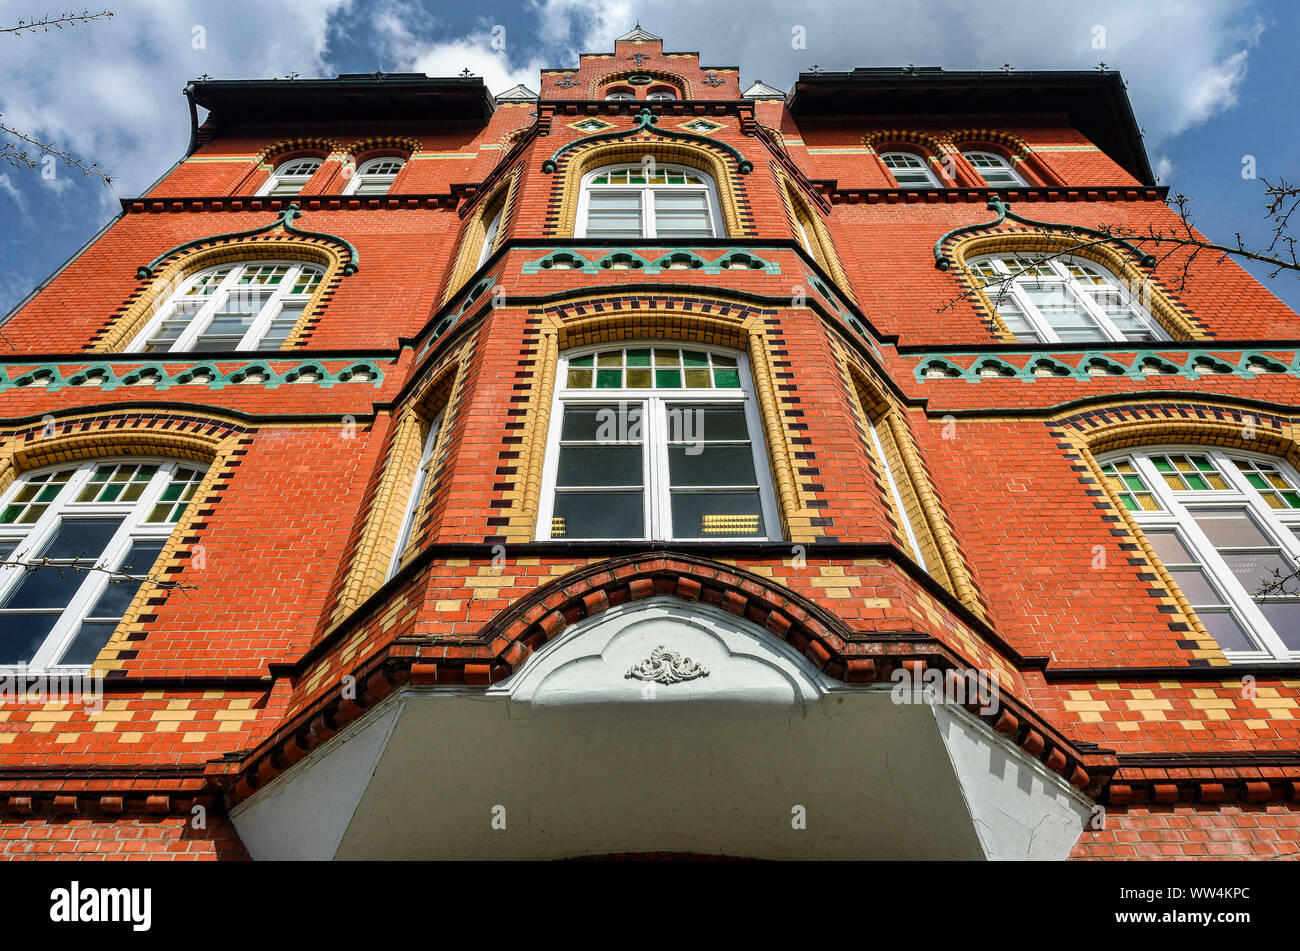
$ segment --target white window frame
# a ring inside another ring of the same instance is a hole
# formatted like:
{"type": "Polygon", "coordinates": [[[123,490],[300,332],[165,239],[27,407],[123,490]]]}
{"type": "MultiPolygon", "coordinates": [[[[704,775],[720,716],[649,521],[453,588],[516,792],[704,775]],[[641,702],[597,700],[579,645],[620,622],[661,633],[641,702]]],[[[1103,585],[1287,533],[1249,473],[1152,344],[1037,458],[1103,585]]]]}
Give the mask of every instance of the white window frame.
{"type": "Polygon", "coordinates": [[[1002,156],[997,153],[984,150],[972,150],[961,153],[973,170],[979,175],[986,185],[992,188],[1015,187],[1028,187],[1028,184],[1020,173],[1002,156]],[[975,156],[983,159],[992,160],[998,170],[1004,171],[1014,182],[1008,184],[996,184],[987,180],[984,169],[974,163],[975,156]]]}
{"type": "MultiPolygon", "coordinates": [[[[1010,297],[1043,342],[1063,343],[1068,346],[1086,347],[1090,343],[1103,341],[1062,341],[1025,291],[1023,285],[1060,284],[1064,293],[1080,305],[1104,336],[1106,342],[1148,342],[1125,336],[1091,295],[1080,289],[1083,285],[1068,271],[1068,264],[1077,262],[1096,271],[1106,278],[1110,287],[1118,291],[1124,304],[1133,310],[1157,341],[1170,340],[1170,336],[1150,312],[1109,269],[1088,258],[1066,255],[1043,259],[1041,254],[1008,252],[1001,254],[981,255],[968,261],[967,270],[980,263],[991,262],[1003,281],[993,285],[984,285],[985,294],[993,300],[996,311],[998,299],[1003,295],[1010,297]],[[1015,271],[1004,261],[1006,257],[1027,258],[1042,266],[1048,266],[1053,274],[1051,278],[1015,271]]],[[[982,276],[972,272],[974,280],[983,280],[982,276]]]]}
{"type": "Polygon", "coordinates": [[[550,417],[536,539],[550,540],[564,411],[566,406],[642,403],[642,478],[645,531],[642,536],[570,539],[586,542],[625,540],[680,541],[735,541],[768,542],[781,540],[779,512],[771,482],[770,455],[746,355],[742,352],[685,341],[659,339],[610,342],[565,351],[560,357],[550,417]],[[673,538],[666,411],[666,403],[708,405],[742,405],[752,452],[765,534],[736,536],[718,535],[673,538]],[[741,385],[738,389],[640,388],[600,389],[568,389],[567,384],[569,360],[605,350],[657,347],[709,352],[735,358],[741,385]]]}
{"type": "Polygon", "coordinates": [[[378,192],[367,193],[372,195],[387,194],[393,183],[405,167],[407,161],[400,156],[387,155],[374,157],[365,161],[354,170],[342,193],[348,195],[356,194],[364,184],[383,184],[388,186],[382,193],[378,192]],[[383,164],[397,162],[399,166],[395,172],[376,173],[373,169],[383,164]]]}
{"type": "Polygon", "coordinates": [[[1225,650],[1225,656],[1233,663],[1245,663],[1300,660],[1300,650],[1288,649],[1188,510],[1247,508],[1258,526],[1294,564],[1300,565],[1300,538],[1291,527],[1300,528],[1300,510],[1270,508],[1233,462],[1232,458],[1253,459],[1276,466],[1284,477],[1300,488],[1300,472],[1279,457],[1236,449],[1227,451],[1199,444],[1151,445],[1107,453],[1096,458],[1099,465],[1127,459],[1132,461],[1139,475],[1163,510],[1159,511],[1128,510],[1142,530],[1174,530],[1186,548],[1201,561],[1202,568],[1230,606],[1235,619],[1261,649],[1253,651],[1225,650]],[[1232,489],[1176,492],[1168,485],[1151,460],[1150,455],[1191,454],[1208,456],[1232,489]]]}
{"type": "MultiPolygon", "coordinates": [[[[167,350],[149,351],[153,353],[171,353],[190,352],[195,342],[208,327],[219,305],[223,303],[231,292],[239,289],[238,278],[246,269],[267,266],[289,266],[289,271],[269,295],[234,349],[238,351],[258,350],[260,344],[288,299],[303,300],[309,306],[319,289],[320,283],[306,296],[292,294],[291,290],[305,269],[310,268],[320,271],[322,282],[326,268],[311,262],[270,259],[257,259],[206,268],[190,276],[171,294],[144,328],[127,347],[125,352],[140,352],[186,298],[186,292],[202,277],[227,267],[231,270],[217,283],[212,292],[200,298],[205,302],[189,320],[188,324],[167,350]]],[[[278,348],[261,352],[274,353],[278,348]]],[[[220,353],[206,350],[199,353],[220,353]]]]}
{"type": "MultiPolygon", "coordinates": [[[[207,467],[190,461],[136,456],[114,457],[44,467],[23,473],[0,498],[0,510],[7,506],[32,477],[72,467],[76,470],[39,518],[29,525],[0,524],[0,540],[6,545],[16,541],[11,560],[32,560],[53,535],[64,518],[122,518],[122,522],[99,555],[86,554],[83,563],[110,566],[116,571],[134,541],[167,541],[180,522],[147,523],[145,519],[177,469],[191,469],[204,476],[207,467]],[[99,466],[153,464],[159,466],[137,501],[127,503],[72,503],[99,466]]],[[[30,669],[84,672],[91,666],[54,663],[70,646],[81,624],[111,581],[107,571],[88,571],[81,574],[82,581],[36,654],[25,665],[30,669]]],[[[5,604],[27,573],[22,566],[9,564],[0,566],[0,607],[5,604]]],[[[154,565],[131,565],[131,576],[153,575],[154,565]]],[[[0,664],[0,671],[14,669],[0,664]]],[[[58,569],[40,568],[44,572],[58,569]]]]}
{"type": "Polygon", "coordinates": [[[604,101],[635,101],[636,97],[635,92],[625,91],[615,91],[604,94],[604,101]]]}
{"type": "Polygon", "coordinates": [[[430,423],[415,476],[404,510],[396,543],[385,578],[387,580],[397,573],[401,566],[406,552],[410,545],[416,519],[434,460],[445,412],[445,408],[437,413],[430,423]]]}
{"type": "Polygon", "coordinates": [[[654,193],[658,191],[681,192],[702,192],[705,196],[712,237],[727,237],[720,215],[717,187],[711,175],[697,168],[669,163],[655,163],[656,172],[676,171],[699,177],[703,184],[697,184],[593,185],[592,180],[599,175],[629,168],[642,169],[641,164],[624,162],[600,167],[584,175],[582,179],[576,217],[575,238],[587,237],[588,213],[592,191],[611,193],[638,193],[641,216],[641,238],[657,238],[654,216],[654,193]]]}
{"type": "Polygon", "coordinates": [[[298,184],[298,189],[292,193],[286,192],[277,193],[274,197],[291,197],[300,193],[313,176],[318,172],[323,164],[323,160],[314,156],[300,156],[282,161],[275,169],[256,194],[262,196],[270,196],[276,188],[282,184],[294,183],[298,184]],[[316,163],[309,173],[291,175],[284,171],[301,162],[310,162],[316,163]]]}
{"type": "Polygon", "coordinates": [[[647,93],[646,98],[647,101],[678,101],[678,97],[675,92],[664,90],[652,92],[647,93]]]}
{"type": "Polygon", "coordinates": [[[878,460],[884,473],[899,520],[902,524],[914,561],[929,574],[929,568],[922,552],[920,543],[909,515],[896,479],[875,425],[871,418],[866,418],[868,430],[878,460]]]}
{"type": "Polygon", "coordinates": [[[893,177],[897,187],[905,189],[935,189],[943,187],[930,165],[925,156],[917,153],[904,150],[895,149],[880,154],[880,158],[887,171],[893,177]],[[920,167],[909,170],[922,171],[927,179],[927,183],[905,183],[900,181],[895,174],[896,170],[889,165],[887,159],[893,156],[900,156],[918,162],[920,167]]]}
{"type": "Polygon", "coordinates": [[[504,203],[497,210],[485,227],[484,236],[475,269],[481,267],[492,254],[505,209],[504,203]]]}

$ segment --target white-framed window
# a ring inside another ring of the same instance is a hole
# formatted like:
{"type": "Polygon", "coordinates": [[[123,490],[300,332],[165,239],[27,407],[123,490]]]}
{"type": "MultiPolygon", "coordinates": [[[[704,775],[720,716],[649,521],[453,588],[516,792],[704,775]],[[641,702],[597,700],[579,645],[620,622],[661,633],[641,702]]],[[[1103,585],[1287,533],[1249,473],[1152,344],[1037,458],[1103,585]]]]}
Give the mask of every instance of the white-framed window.
{"type": "Polygon", "coordinates": [[[607,93],[604,97],[606,101],[632,101],[636,99],[635,93],[628,91],[612,91],[607,93]]]}
{"type": "Polygon", "coordinates": [[[369,195],[386,195],[406,162],[402,158],[389,156],[369,159],[357,167],[344,189],[344,194],[369,195]]]}
{"type": "Polygon", "coordinates": [[[962,154],[968,162],[976,170],[990,187],[1025,187],[1027,183],[1005,158],[995,153],[982,151],[969,151],[962,154]]]}
{"type": "Polygon", "coordinates": [[[718,213],[717,193],[712,177],[694,168],[655,163],[606,166],[583,176],[577,215],[577,237],[608,238],[659,237],[669,239],[724,236],[718,213]]]}
{"type": "Polygon", "coordinates": [[[386,580],[396,574],[400,567],[405,553],[410,544],[415,522],[435,458],[435,452],[445,411],[439,411],[430,423],[413,484],[404,511],[397,540],[386,576],[386,580]]]}
{"type": "Polygon", "coordinates": [[[930,189],[940,187],[940,183],[922,157],[911,152],[895,151],[882,153],[880,157],[894,178],[900,188],[930,189]]]}
{"type": "Polygon", "coordinates": [[[562,355],[548,441],[538,531],[539,539],[771,540],[781,536],[770,480],[768,458],[747,361],[742,353],[688,344],[652,341],[576,349],[562,355]]]}
{"type": "Polygon", "coordinates": [[[321,266],[291,261],[251,261],[206,269],[186,279],[166,301],[129,347],[127,352],[186,352],[252,350],[276,350],[282,345],[308,305],[324,274],[321,266]]]}
{"type": "Polygon", "coordinates": [[[678,97],[675,92],[663,90],[648,93],[646,96],[647,101],[676,101],[678,97]]]}
{"type": "Polygon", "coordinates": [[[1138,341],[1168,340],[1169,336],[1141,302],[1114,275],[1092,261],[1072,256],[1047,257],[1027,254],[980,257],[969,262],[970,272],[986,289],[1005,325],[1022,341],[1072,343],[1133,340],[1138,341]]]}
{"type": "Polygon", "coordinates": [[[12,562],[46,562],[45,566],[29,571],[19,564],[0,565],[0,667],[13,666],[87,668],[112,634],[146,576],[152,576],[155,561],[202,480],[205,468],[186,461],[134,458],[120,458],[59,465],[24,473],[6,492],[0,504],[0,555],[12,562]],[[97,565],[104,571],[76,571],[97,565]]]}
{"type": "Polygon", "coordinates": [[[278,166],[259,191],[259,195],[276,197],[298,195],[311,177],[322,166],[322,160],[315,157],[288,159],[278,166]]]}
{"type": "Polygon", "coordinates": [[[497,209],[488,222],[485,228],[484,236],[477,263],[476,268],[481,267],[492,254],[504,211],[504,202],[501,207],[497,209]]]}
{"type": "Polygon", "coordinates": [[[1282,459],[1246,452],[1202,447],[1174,446],[1128,450],[1099,457],[1104,475],[1205,626],[1233,661],[1300,660],[1300,577],[1292,577],[1300,564],[1300,474],[1282,459]],[[1277,587],[1274,578],[1292,578],[1290,583],[1277,587]]]}

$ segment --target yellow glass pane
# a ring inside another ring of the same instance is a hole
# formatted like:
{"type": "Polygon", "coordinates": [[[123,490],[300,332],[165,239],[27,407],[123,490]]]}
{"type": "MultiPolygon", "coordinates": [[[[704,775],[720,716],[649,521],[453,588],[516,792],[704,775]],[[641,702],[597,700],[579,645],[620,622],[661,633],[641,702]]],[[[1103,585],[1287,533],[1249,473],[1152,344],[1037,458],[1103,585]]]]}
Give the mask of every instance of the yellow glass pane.
{"type": "Polygon", "coordinates": [[[1216,474],[1204,473],[1204,477],[1213,489],[1226,490],[1230,487],[1222,476],[1216,474]]]}
{"type": "Polygon", "coordinates": [[[1144,494],[1138,496],[1138,500],[1139,504],[1143,510],[1154,511],[1160,510],[1153,496],[1144,494]]]}
{"type": "Polygon", "coordinates": [[[655,366],[678,366],[680,359],[679,352],[675,350],[657,349],[654,351],[655,366]]]}
{"type": "Polygon", "coordinates": [[[592,384],[592,377],[593,371],[590,369],[569,369],[568,373],[567,384],[568,387],[582,388],[590,388],[592,384]]]}
{"type": "Polygon", "coordinates": [[[1165,474],[1164,478],[1167,484],[1173,489],[1177,491],[1182,491],[1185,487],[1181,479],[1175,474],[1165,474]]]}
{"type": "Polygon", "coordinates": [[[1261,494],[1264,499],[1270,508],[1279,509],[1287,508],[1285,504],[1276,493],[1266,492],[1261,494]]]}
{"type": "Polygon", "coordinates": [[[621,349],[615,351],[608,351],[600,353],[597,358],[597,366],[604,367],[621,367],[623,358],[621,349]]]}

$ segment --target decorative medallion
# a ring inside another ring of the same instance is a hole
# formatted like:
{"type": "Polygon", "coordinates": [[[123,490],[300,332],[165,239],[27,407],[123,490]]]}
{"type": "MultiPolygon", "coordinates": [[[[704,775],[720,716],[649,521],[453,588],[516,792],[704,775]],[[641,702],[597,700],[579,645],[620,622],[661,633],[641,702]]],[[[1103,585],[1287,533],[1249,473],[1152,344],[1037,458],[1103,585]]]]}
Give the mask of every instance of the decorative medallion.
{"type": "Polygon", "coordinates": [[[726,80],[718,77],[715,71],[709,71],[707,78],[701,81],[705,84],[714,87],[725,84],[726,80]]]}
{"type": "Polygon", "coordinates": [[[630,84],[635,85],[647,85],[654,81],[654,77],[644,74],[637,74],[628,77],[626,81],[630,84]]]}
{"type": "Polygon", "coordinates": [[[566,73],[562,79],[556,81],[555,85],[556,85],[562,88],[571,88],[580,85],[572,73],[566,73]]]}
{"type": "Polygon", "coordinates": [[[625,675],[625,679],[635,679],[663,684],[671,684],[709,676],[708,670],[688,657],[682,656],[679,652],[666,649],[663,645],[658,645],[652,652],[649,658],[633,666],[625,675]]]}

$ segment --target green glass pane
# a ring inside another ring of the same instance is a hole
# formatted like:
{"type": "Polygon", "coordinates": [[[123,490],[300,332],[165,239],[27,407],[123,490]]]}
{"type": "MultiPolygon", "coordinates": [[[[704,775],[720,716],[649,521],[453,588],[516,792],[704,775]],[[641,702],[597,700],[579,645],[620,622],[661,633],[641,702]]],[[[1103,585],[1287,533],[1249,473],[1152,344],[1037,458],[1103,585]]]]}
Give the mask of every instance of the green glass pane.
{"type": "Polygon", "coordinates": [[[1209,487],[1205,480],[1196,475],[1187,475],[1185,478],[1190,488],[1194,490],[1201,491],[1207,490],[1209,487]]]}
{"type": "Polygon", "coordinates": [[[679,370],[673,369],[657,369],[655,373],[657,387],[666,388],[680,388],[681,384],[681,375],[679,370]]]}
{"type": "Polygon", "coordinates": [[[647,368],[643,369],[631,369],[627,370],[626,379],[627,377],[626,385],[630,388],[648,388],[652,387],[652,371],[647,368]]]}
{"type": "Polygon", "coordinates": [[[620,388],[622,385],[622,371],[618,369],[599,369],[597,372],[597,378],[596,382],[597,388],[620,388]]]}
{"type": "Polygon", "coordinates": [[[684,365],[688,367],[703,367],[708,366],[708,358],[706,353],[687,350],[683,352],[684,365]]]}
{"type": "Polygon", "coordinates": [[[1126,509],[1133,511],[1138,510],[1139,507],[1133,497],[1128,495],[1122,495],[1121,499],[1126,509]]]}
{"type": "Polygon", "coordinates": [[[180,498],[184,485],[183,483],[173,482],[166,486],[160,497],[161,501],[174,501],[180,498]]]}
{"type": "Polygon", "coordinates": [[[567,387],[588,388],[592,386],[592,370],[588,369],[572,369],[568,370],[567,387]]]}
{"type": "Polygon", "coordinates": [[[9,524],[13,523],[22,511],[22,506],[14,505],[8,505],[0,515],[0,524],[9,524]]]}
{"type": "Polygon", "coordinates": [[[1145,485],[1139,477],[1133,476],[1124,476],[1123,481],[1128,488],[1137,491],[1145,491],[1145,485]]]}
{"type": "Polygon", "coordinates": [[[627,366],[632,367],[646,367],[650,366],[650,351],[647,349],[635,349],[627,351],[627,366]]]}
{"type": "Polygon", "coordinates": [[[176,506],[169,521],[174,522],[180,521],[179,520],[187,509],[187,503],[182,502],[176,506]]]}
{"type": "Polygon", "coordinates": [[[594,355],[589,354],[584,356],[572,358],[569,362],[570,367],[591,367],[593,364],[594,355]]]}
{"type": "Polygon", "coordinates": [[[738,388],[740,385],[738,371],[734,369],[717,368],[714,371],[715,386],[721,388],[738,388]]]}
{"type": "Polygon", "coordinates": [[[145,482],[149,481],[156,472],[158,467],[155,465],[141,466],[137,471],[134,477],[136,481],[145,482]]]}
{"type": "Polygon", "coordinates": [[[114,483],[104,487],[104,489],[98,501],[107,502],[116,501],[122,490],[122,485],[114,483]]]}
{"type": "Polygon", "coordinates": [[[1247,480],[1251,486],[1257,489],[1266,489],[1268,487],[1265,481],[1261,476],[1254,474],[1247,475],[1247,480]]]}
{"type": "Polygon", "coordinates": [[[1197,468],[1202,471],[1217,472],[1217,470],[1213,464],[1204,456],[1194,456],[1192,458],[1197,468]]]}
{"type": "Polygon", "coordinates": [[[46,503],[52,501],[57,497],[63,486],[60,484],[58,485],[48,485],[43,487],[36,501],[46,503]]]}
{"type": "Polygon", "coordinates": [[[1174,467],[1165,457],[1157,457],[1152,460],[1156,469],[1161,472],[1174,472],[1174,467]]]}
{"type": "Polygon", "coordinates": [[[106,481],[113,470],[105,467],[98,467],[90,480],[92,482],[102,482],[106,481]]]}
{"type": "Polygon", "coordinates": [[[1284,492],[1283,497],[1291,508],[1300,508],[1300,494],[1293,492],[1284,492]]]}

